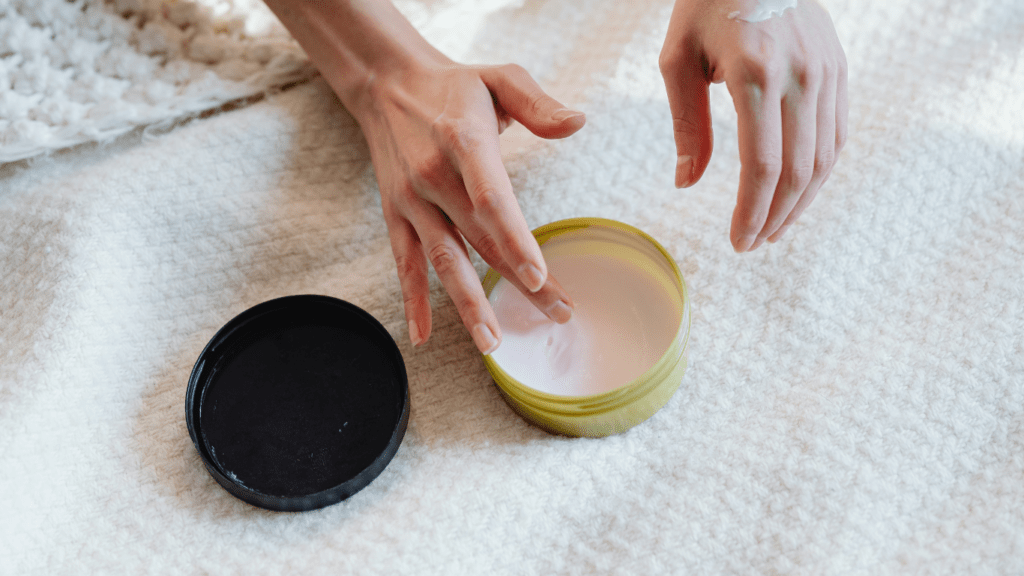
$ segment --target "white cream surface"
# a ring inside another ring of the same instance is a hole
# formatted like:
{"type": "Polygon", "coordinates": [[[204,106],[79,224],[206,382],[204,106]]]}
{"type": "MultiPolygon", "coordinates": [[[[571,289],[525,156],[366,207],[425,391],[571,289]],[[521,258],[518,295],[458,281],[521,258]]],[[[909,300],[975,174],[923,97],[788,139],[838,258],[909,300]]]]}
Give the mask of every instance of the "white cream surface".
{"type": "Polygon", "coordinates": [[[740,11],[731,12],[728,16],[731,19],[737,19],[752,23],[762,22],[776,16],[781,16],[786,9],[797,7],[798,0],[759,0],[756,6],[749,13],[744,14],[740,11]]]}
{"type": "Polygon", "coordinates": [[[517,289],[504,279],[499,280],[490,294],[490,300],[502,331],[502,343],[490,357],[517,381],[539,391],[566,396],[581,396],[606,392],[636,379],[653,366],[669,347],[679,328],[683,310],[677,296],[673,296],[664,274],[655,270],[653,263],[598,253],[550,253],[545,249],[545,257],[550,274],[556,278],[575,302],[573,318],[565,324],[560,325],[550,320],[527,300],[517,289]]]}

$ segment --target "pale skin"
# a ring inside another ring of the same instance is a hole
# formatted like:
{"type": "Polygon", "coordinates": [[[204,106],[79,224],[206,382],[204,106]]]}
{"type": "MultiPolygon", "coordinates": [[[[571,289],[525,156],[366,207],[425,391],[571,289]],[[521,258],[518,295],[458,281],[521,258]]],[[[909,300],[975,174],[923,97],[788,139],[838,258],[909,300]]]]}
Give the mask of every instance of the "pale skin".
{"type": "MultiPolygon", "coordinates": [[[[301,45],[364,132],[377,176],[384,214],[397,267],[411,342],[418,347],[428,339],[432,327],[427,266],[433,266],[479,351],[489,354],[499,346],[502,334],[468,254],[466,242],[554,322],[570,320],[574,303],[547,270],[542,254],[522,214],[500,156],[498,135],[514,120],[542,138],[566,138],[584,126],[586,116],[553,100],[519,65],[467,66],[450,60],[424,40],[388,0],[266,0],[268,4],[301,45]]],[[[808,205],[829,174],[846,135],[846,64],[829,16],[818,4],[805,0],[779,17],[755,24],[729,19],[726,14],[753,4],[750,0],[677,0],[660,62],[672,113],[678,157],[676,186],[695,184],[710,160],[712,145],[708,83],[725,81],[738,111],[741,175],[731,234],[733,248],[741,253],[778,240],[808,205]]]]}
{"type": "Polygon", "coordinates": [[[801,0],[795,8],[784,11],[781,15],[755,24],[727,17],[730,13],[750,11],[757,2],[721,0],[677,0],[659,61],[672,112],[677,152],[676,187],[692,186],[702,175],[710,159],[713,143],[708,92],[709,82],[726,82],[738,116],[738,135],[741,170],[736,207],[733,214],[730,238],[736,252],[755,250],[765,242],[777,242],[810,203],[829,176],[847,135],[847,63],[828,12],[812,0],[801,0]]]}

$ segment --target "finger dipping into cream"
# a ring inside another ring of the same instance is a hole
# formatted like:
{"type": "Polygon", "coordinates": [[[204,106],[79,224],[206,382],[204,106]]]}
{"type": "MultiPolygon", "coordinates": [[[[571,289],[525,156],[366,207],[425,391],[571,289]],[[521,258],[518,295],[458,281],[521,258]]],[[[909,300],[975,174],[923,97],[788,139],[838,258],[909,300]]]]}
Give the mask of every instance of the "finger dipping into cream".
{"type": "Polygon", "coordinates": [[[609,220],[584,218],[555,222],[535,231],[549,270],[576,302],[571,321],[558,325],[541,312],[510,283],[491,271],[484,283],[503,334],[502,345],[484,360],[509,404],[524,417],[548,430],[569,435],[601,436],[622,431],[646,419],[661,407],[678,387],[686,364],[686,347],[689,331],[689,310],[685,284],[674,261],[652,238],[630,226],[609,220]]]}

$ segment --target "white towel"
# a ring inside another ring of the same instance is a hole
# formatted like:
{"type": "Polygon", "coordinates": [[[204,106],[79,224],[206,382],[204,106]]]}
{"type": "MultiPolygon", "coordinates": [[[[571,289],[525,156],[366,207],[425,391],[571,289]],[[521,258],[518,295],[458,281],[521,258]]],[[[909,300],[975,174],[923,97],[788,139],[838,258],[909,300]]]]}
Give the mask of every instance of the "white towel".
{"type": "Polygon", "coordinates": [[[253,105],[198,120],[152,140],[136,134],[0,169],[0,495],[0,574],[1023,574],[1024,566],[1024,6],[1017,0],[836,0],[829,4],[850,63],[850,137],[833,177],[782,242],[738,256],[727,239],[739,172],[734,111],[723,86],[712,88],[715,154],[700,184],[676,191],[670,114],[656,62],[671,7],[669,0],[561,0],[476,3],[443,1],[402,4],[414,22],[451,56],[474,62],[519,61],[556,97],[588,113],[588,126],[566,141],[542,142],[513,132],[506,140],[506,165],[530,225],[586,214],[619,219],[649,232],[676,258],[691,289],[693,322],[689,369],[678,392],[655,417],[620,436],[575,440],[549,435],[523,422],[503,403],[440,284],[432,277],[435,330],[426,346],[411,348],[369,155],[356,126],[322,81],[308,83],[253,105]],[[412,410],[409,432],[395,459],[376,481],[349,500],[312,513],[271,513],[244,504],[219,487],[204,469],[184,426],[184,394],[192,363],[213,333],[232,316],[261,301],[298,292],[328,294],[351,301],[378,317],[399,343],[409,370],[412,410]]]}

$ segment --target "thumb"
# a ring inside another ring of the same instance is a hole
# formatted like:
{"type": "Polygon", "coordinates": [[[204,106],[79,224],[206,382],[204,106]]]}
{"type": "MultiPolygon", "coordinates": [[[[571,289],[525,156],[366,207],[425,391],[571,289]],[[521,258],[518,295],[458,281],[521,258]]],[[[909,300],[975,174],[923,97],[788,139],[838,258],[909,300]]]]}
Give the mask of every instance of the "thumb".
{"type": "Polygon", "coordinates": [[[496,67],[486,68],[481,71],[481,78],[492,94],[498,106],[506,112],[510,117],[519,122],[536,135],[545,138],[564,138],[578,131],[585,123],[585,115],[581,112],[569,109],[548,95],[543,90],[524,68],[515,64],[510,64],[496,67]]]}
{"type": "Polygon", "coordinates": [[[677,160],[675,184],[677,188],[690,187],[698,181],[709,163],[713,146],[713,137],[709,99],[709,83],[706,76],[702,59],[696,51],[684,50],[681,55],[662,59],[661,67],[673,120],[673,128],[677,154],[677,160]]]}

